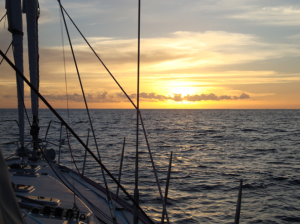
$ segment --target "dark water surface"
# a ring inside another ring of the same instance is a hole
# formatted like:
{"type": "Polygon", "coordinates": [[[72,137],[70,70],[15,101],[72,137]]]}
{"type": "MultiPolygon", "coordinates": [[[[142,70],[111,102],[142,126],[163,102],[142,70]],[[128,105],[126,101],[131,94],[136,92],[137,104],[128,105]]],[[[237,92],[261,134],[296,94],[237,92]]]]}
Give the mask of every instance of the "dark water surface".
{"type": "MultiPolygon", "coordinates": [[[[164,191],[170,152],[173,151],[173,162],[167,207],[171,223],[232,223],[234,218],[240,178],[244,180],[241,217],[241,223],[291,223],[300,222],[300,137],[300,110],[142,110],[143,117],[151,149],[163,190],[164,191]]],[[[134,110],[90,110],[103,163],[117,177],[124,136],[126,140],[124,163],[121,183],[133,195],[134,181],[135,141],[135,128],[136,116],[134,110]]],[[[139,184],[141,204],[147,213],[156,220],[160,221],[162,208],[145,140],[141,130],[140,135],[140,159],[139,184]]],[[[89,126],[86,110],[70,110],[69,118],[66,110],[57,110],[69,122],[71,126],[85,142],[89,126]]],[[[18,138],[18,130],[14,122],[0,122],[0,129],[2,150],[5,156],[11,155],[17,147],[14,143],[18,138]]],[[[76,140],[70,136],[72,151],[78,167],[82,169],[84,152],[76,140]]],[[[89,155],[85,174],[98,182],[102,182],[99,167],[92,162],[89,155]]],[[[44,138],[47,127],[50,120],[56,120],[49,110],[43,109],[40,112],[41,137],[44,138]]],[[[60,125],[56,123],[52,123],[49,133],[48,140],[58,145],[60,125]]],[[[0,120],[8,120],[17,119],[17,110],[11,109],[1,109],[0,114],[0,120]]],[[[71,161],[69,149],[66,144],[62,149],[61,163],[75,169],[71,161]]],[[[96,152],[92,134],[88,145],[96,152]]],[[[30,139],[27,121],[26,138],[30,139]]],[[[109,187],[115,191],[115,186],[111,181],[109,187]]],[[[50,147],[57,150],[59,146],[51,145],[50,147]]],[[[62,136],[66,139],[65,129],[62,136]]]]}

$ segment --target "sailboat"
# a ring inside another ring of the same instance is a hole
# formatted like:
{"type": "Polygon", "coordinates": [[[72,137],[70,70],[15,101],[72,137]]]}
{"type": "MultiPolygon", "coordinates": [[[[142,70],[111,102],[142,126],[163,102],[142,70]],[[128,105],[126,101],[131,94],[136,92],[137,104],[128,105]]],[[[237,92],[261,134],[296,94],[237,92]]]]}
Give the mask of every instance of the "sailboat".
{"type": "MultiPolygon", "coordinates": [[[[144,126],[139,108],[139,98],[136,105],[129,99],[133,104],[137,112],[137,125],[136,164],[134,196],[131,196],[115,177],[108,170],[101,161],[100,151],[96,156],[92,151],[59,114],[53,108],[39,92],[39,72],[38,31],[39,5],[37,0],[24,0],[22,9],[20,0],[6,0],[6,5],[9,30],[12,34],[13,39],[14,63],[0,50],[1,55],[16,73],[18,99],[19,123],[19,135],[20,139],[15,156],[5,160],[0,155],[1,173],[1,180],[0,193],[1,197],[0,218],[0,223],[88,223],[92,224],[101,223],[155,223],[139,205],[138,174],[138,146],[139,126],[144,126]],[[76,172],[69,168],[60,164],[60,154],[62,139],[59,140],[59,147],[57,151],[48,148],[47,139],[41,139],[39,123],[39,100],[43,101],[58,119],[62,127],[66,127],[67,131],[81,144],[86,156],[88,152],[102,169],[103,186],[84,176],[84,172],[76,172]],[[30,132],[31,138],[29,144],[25,145],[24,132],[24,81],[31,89],[32,120],[30,132]],[[28,42],[30,81],[23,75],[23,41],[22,12],[26,14],[28,42]],[[111,191],[108,186],[106,176],[110,177],[131,202],[130,203],[111,191]]],[[[154,169],[162,202],[163,208],[162,223],[165,219],[169,222],[167,211],[165,206],[167,195],[163,198],[155,168],[154,169]]],[[[58,2],[64,19],[65,15],[69,16],[59,0],[58,2]]],[[[94,130],[90,119],[91,127],[95,141],[95,145],[97,146],[94,130]]],[[[153,166],[154,162],[150,154],[153,166]]],[[[137,93],[139,97],[139,86],[137,93]]],[[[149,145],[147,140],[149,152],[149,145]]]]}

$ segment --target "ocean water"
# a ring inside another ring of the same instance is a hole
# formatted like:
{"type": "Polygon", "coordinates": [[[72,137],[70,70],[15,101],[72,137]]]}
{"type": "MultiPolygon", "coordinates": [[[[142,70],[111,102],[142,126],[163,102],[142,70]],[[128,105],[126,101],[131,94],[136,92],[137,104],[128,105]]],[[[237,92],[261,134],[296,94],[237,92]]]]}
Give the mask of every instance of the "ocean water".
{"type": "MultiPolygon", "coordinates": [[[[243,179],[243,186],[242,205],[240,219],[240,223],[291,223],[300,222],[300,110],[141,110],[150,146],[160,181],[160,185],[164,193],[170,155],[173,151],[172,169],[167,206],[169,218],[172,223],[233,223],[235,214],[240,179],[243,179]]],[[[126,141],[121,183],[133,195],[134,183],[134,172],[136,133],[136,112],[132,110],[90,110],[96,137],[103,164],[117,177],[124,137],[126,141]]],[[[150,216],[158,222],[161,218],[162,208],[144,136],[140,125],[139,181],[140,199],[141,205],[150,216]]],[[[0,114],[0,138],[2,150],[5,156],[11,155],[16,149],[15,142],[18,138],[18,130],[15,122],[2,120],[12,120],[17,119],[17,110],[11,109],[1,109],[0,114]]],[[[86,110],[57,110],[85,142],[87,138],[89,124],[86,110]]],[[[83,163],[84,152],[73,136],[69,136],[70,143],[77,166],[81,171],[83,163]]],[[[99,168],[88,155],[85,172],[87,176],[100,183],[102,179],[99,168]]],[[[40,111],[40,135],[43,139],[50,120],[58,121],[49,110],[44,109],[40,111]]],[[[58,149],[60,124],[52,122],[47,138],[50,142],[48,148],[58,149]]],[[[74,166],[71,160],[68,144],[62,146],[61,163],[75,170],[74,166]]],[[[90,132],[89,146],[96,153],[94,140],[90,132]]],[[[109,180],[109,186],[112,191],[116,190],[115,184],[109,180]]],[[[26,122],[26,139],[30,139],[27,120],[26,122]]],[[[63,128],[63,138],[67,140],[66,132],[63,128]]]]}

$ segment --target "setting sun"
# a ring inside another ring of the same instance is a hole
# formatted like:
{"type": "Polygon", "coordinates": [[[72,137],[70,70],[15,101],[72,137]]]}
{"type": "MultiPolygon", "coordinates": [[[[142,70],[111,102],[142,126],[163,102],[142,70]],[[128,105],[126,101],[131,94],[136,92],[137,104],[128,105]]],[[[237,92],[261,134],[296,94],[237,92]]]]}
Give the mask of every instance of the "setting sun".
{"type": "Polygon", "coordinates": [[[172,90],[170,92],[177,94],[182,94],[180,95],[185,96],[189,94],[191,95],[195,93],[193,90],[193,87],[185,86],[175,86],[177,87],[173,87],[169,88],[172,90]]]}
{"type": "Polygon", "coordinates": [[[168,92],[171,94],[180,94],[183,96],[181,97],[188,95],[193,95],[197,93],[200,93],[204,91],[204,88],[202,87],[195,87],[195,82],[190,82],[184,81],[184,79],[181,80],[183,81],[179,80],[169,82],[168,87],[169,85],[168,92]]]}

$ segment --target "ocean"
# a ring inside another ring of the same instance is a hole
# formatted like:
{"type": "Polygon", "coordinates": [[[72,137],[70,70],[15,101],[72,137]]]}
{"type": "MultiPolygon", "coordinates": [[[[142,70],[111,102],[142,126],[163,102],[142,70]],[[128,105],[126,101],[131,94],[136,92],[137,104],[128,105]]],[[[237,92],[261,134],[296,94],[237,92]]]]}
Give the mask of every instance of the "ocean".
{"type": "MultiPolygon", "coordinates": [[[[167,208],[171,223],[233,223],[235,215],[240,179],[243,179],[243,190],[240,223],[291,223],[300,222],[300,110],[141,110],[150,146],[160,181],[160,185],[164,193],[170,155],[173,151],[172,169],[168,197],[167,208]]],[[[125,148],[121,182],[128,191],[133,195],[134,179],[136,132],[136,110],[98,109],[90,110],[96,137],[102,161],[115,177],[118,177],[121,153],[125,137],[125,148]]],[[[139,146],[139,186],[141,207],[156,221],[161,221],[162,207],[144,136],[140,125],[139,146]]],[[[3,120],[17,120],[17,109],[0,109],[0,141],[3,154],[6,158],[15,152],[18,135],[18,128],[14,121],[3,122],[3,120]]],[[[69,111],[60,108],[59,113],[85,142],[87,138],[89,124],[86,109],[73,109],[69,111]]],[[[101,172],[98,165],[94,163],[88,154],[85,175],[102,184],[101,172]]],[[[50,142],[47,147],[57,150],[59,140],[60,124],[52,121],[47,138],[50,142]]],[[[70,143],[77,166],[81,170],[83,165],[84,151],[73,136],[69,136],[70,143]]],[[[40,137],[44,138],[50,120],[57,121],[48,109],[40,109],[40,137]]],[[[71,161],[66,132],[63,128],[63,136],[65,143],[62,148],[61,163],[75,170],[75,167],[71,161]]],[[[96,153],[94,140],[90,131],[89,147],[96,153]]],[[[116,192],[116,185],[110,180],[108,185],[112,191],[116,192]]],[[[26,139],[30,139],[28,121],[26,120],[26,139]]]]}

